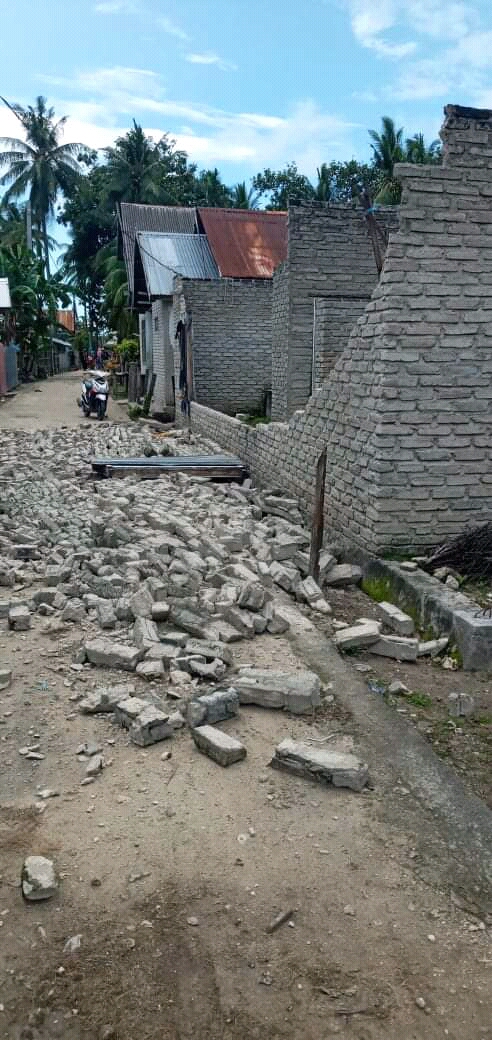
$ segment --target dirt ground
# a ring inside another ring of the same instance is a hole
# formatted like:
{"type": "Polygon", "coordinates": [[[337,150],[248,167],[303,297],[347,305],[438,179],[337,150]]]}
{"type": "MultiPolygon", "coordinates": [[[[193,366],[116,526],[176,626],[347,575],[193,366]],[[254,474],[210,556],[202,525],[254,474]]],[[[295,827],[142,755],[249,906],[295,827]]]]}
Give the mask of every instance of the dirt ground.
{"type": "MultiPolygon", "coordinates": [[[[318,786],[268,767],[275,745],[286,736],[351,744],[350,717],[329,699],[310,720],[248,707],[223,728],[247,744],[247,760],[224,770],[199,753],[185,730],[167,742],[140,751],[108,717],[81,717],[74,698],[93,684],[129,678],[88,667],[77,673],[69,667],[81,634],[77,629],[55,642],[42,633],[36,616],[30,633],[9,633],[0,621],[0,660],[13,666],[14,683],[0,694],[0,1038],[11,1040],[138,1040],[325,1040],[335,1034],[346,1040],[492,1040],[490,920],[481,921],[422,867],[426,855],[417,830],[407,830],[402,806],[412,797],[399,782],[389,789],[379,779],[377,762],[370,761],[372,785],[363,795],[318,786]],[[19,883],[23,857],[36,852],[53,857],[61,876],[59,896],[43,905],[23,903],[19,883]],[[85,740],[102,745],[107,767],[93,785],[80,786],[86,769],[75,753],[85,740]],[[265,930],[277,913],[291,909],[291,921],[270,935],[265,930]],[[18,749],[39,743],[41,761],[28,761],[18,749]],[[66,940],[80,935],[79,952],[63,952],[66,940]],[[47,787],[57,795],[43,800],[39,792],[47,787]]],[[[0,409],[0,425],[57,424],[50,408],[58,408],[58,422],[79,423],[72,379],[43,384],[41,395],[30,387],[0,409]]],[[[235,661],[290,669],[303,667],[286,638],[263,636],[234,647],[235,661]]],[[[430,666],[417,664],[411,675],[435,675],[430,666]]],[[[374,677],[383,676],[383,658],[374,663],[374,677]]],[[[391,667],[391,675],[405,681],[406,670],[391,667]]]]}

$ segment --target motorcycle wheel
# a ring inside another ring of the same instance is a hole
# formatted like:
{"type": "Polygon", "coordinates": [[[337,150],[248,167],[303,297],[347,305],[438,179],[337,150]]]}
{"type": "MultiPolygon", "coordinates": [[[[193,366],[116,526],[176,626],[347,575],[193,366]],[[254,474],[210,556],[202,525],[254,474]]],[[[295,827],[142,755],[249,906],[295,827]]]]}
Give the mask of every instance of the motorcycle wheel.
{"type": "Polygon", "coordinates": [[[104,418],[106,410],[106,402],[104,401],[98,401],[97,404],[97,416],[100,421],[104,418]]]}

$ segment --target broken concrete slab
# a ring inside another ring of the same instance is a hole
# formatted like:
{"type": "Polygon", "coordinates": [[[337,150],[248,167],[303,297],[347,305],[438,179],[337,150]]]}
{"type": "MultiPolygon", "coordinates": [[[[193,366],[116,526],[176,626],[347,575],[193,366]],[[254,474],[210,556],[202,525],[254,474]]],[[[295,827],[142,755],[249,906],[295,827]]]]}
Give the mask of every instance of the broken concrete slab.
{"type": "Polygon", "coordinates": [[[153,643],[147,648],[145,656],[145,661],[157,661],[162,662],[164,669],[169,670],[174,664],[181,651],[180,647],[170,643],[153,643]]]}
{"type": "Polygon", "coordinates": [[[305,538],[300,538],[297,536],[281,532],[274,539],[271,544],[271,551],[273,560],[281,562],[285,560],[293,559],[296,554],[299,550],[302,544],[305,544],[305,538]]]}
{"type": "Polygon", "coordinates": [[[449,642],[449,637],[440,637],[442,638],[419,642],[417,657],[428,656],[432,658],[440,655],[445,650],[449,642]]]}
{"type": "Polygon", "coordinates": [[[259,582],[251,582],[243,584],[237,602],[238,607],[247,609],[253,612],[260,611],[265,603],[266,595],[266,591],[263,585],[259,582]]]}
{"type": "Polygon", "coordinates": [[[359,567],[348,564],[341,564],[333,566],[326,574],[324,578],[324,583],[329,586],[337,588],[344,588],[361,582],[362,578],[362,571],[359,567]]]}
{"type": "Polygon", "coordinates": [[[242,760],[247,756],[246,747],[239,741],[213,726],[203,725],[191,729],[193,739],[197,748],[220,765],[225,767],[242,760]]]}
{"type": "Polygon", "coordinates": [[[31,619],[30,612],[27,606],[23,605],[17,605],[11,604],[8,616],[8,625],[11,630],[16,631],[26,631],[30,629],[31,625],[31,619]]]}
{"type": "Polygon", "coordinates": [[[129,728],[129,733],[131,741],[138,746],[145,747],[172,737],[174,732],[175,726],[171,724],[169,716],[153,705],[147,705],[140,713],[132,723],[129,728]]]}
{"type": "Polygon", "coordinates": [[[297,742],[291,739],[286,739],[276,747],[274,756],[270,763],[274,768],[283,769],[294,773],[303,776],[338,787],[346,787],[357,792],[362,791],[369,779],[368,768],[367,764],[363,763],[353,754],[313,746],[306,742],[297,742]]]}
{"type": "Polygon", "coordinates": [[[385,601],[379,602],[379,608],[384,616],[384,621],[397,635],[405,637],[412,637],[415,631],[415,627],[413,619],[393,604],[385,601]]]}
{"type": "Polygon", "coordinates": [[[331,613],[331,608],[324,597],[320,587],[310,575],[298,584],[296,591],[296,597],[307,602],[311,609],[327,615],[331,613]]]}
{"type": "Polygon", "coordinates": [[[378,641],[369,645],[369,653],[391,658],[400,661],[416,661],[418,653],[419,643],[418,638],[409,638],[392,635],[381,635],[378,641]]]}
{"type": "Polygon", "coordinates": [[[281,608],[269,602],[265,606],[263,613],[267,623],[266,627],[269,634],[276,635],[283,634],[289,630],[290,626],[289,622],[282,612],[281,608]]]}
{"type": "Polygon", "coordinates": [[[358,648],[369,647],[374,644],[380,639],[381,631],[381,623],[374,621],[368,621],[368,622],[343,628],[335,632],[334,639],[337,648],[342,651],[358,648]]]}
{"type": "Polygon", "coordinates": [[[173,606],[170,612],[170,616],[173,622],[178,628],[183,630],[196,638],[206,638],[206,632],[207,624],[210,623],[210,619],[187,609],[173,606]]]}
{"type": "Polygon", "coordinates": [[[237,691],[232,687],[225,690],[217,690],[209,694],[204,694],[190,701],[187,706],[187,722],[190,727],[199,726],[205,724],[212,725],[238,715],[239,709],[239,697],[237,691]]]}
{"type": "Polygon", "coordinates": [[[23,865],[21,877],[22,894],[27,901],[37,902],[52,898],[58,892],[58,883],[55,870],[54,863],[46,857],[34,855],[26,858],[23,865]]]}
{"type": "Polygon", "coordinates": [[[99,638],[87,642],[84,647],[87,660],[92,664],[111,669],[120,669],[128,671],[135,671],[137,665],[142,658],[144,651],[140,648],[117,643],[103,638],[99,638]]]}
{"type": "Polygon", "coordinates": [[[212,661],[205,661],[203,658],[192,656],[188,658],[188,666],[190,673],[211,681],[217,681],[222,679],[226,675],[227,667],[222,660],[216,659],[212,661]]]}
{"type": "Polygon", "coordinates": [[[223,608],[221,612],[223,618],[235,631],[239,633],[240,637],[250,639],[254,638],[255,632],[255,619],[256,615],[246,610],[231,606],[223,608]]]}
{"type": "Polygon", "coordinates": [[[318,676],[310,671],[291,673],[264,670],[253,668],[241,668],[238,676],[234,676],[234,688],[238,691],[240,704],[252,704],[269,708],[279,708],[288,710],[295,714],[301,714],[309,712],[320,704],[320,681],[318,676]]]}
{"type": "Polygon", "coordinates": [[[135,621],[133,628],[132,635],[135,645],[142,649],[147,649],[153,645],[160,643],[160,636],[155,622],[143,617],[138,617],[135,621]]]}
{"type": "Polygon", "coordinates": [[[135,686],[119,685],[112,687],[101,687],[89,692],[78,704],[78,708],[81,713],[89,715],[103,713],[110,713],[114,712],[118,702],[131,696],[135,693],[135,686]]]}
{"type": "Polygon", "coordinates": [[[145,586],[141,586],[130,598],[130,604],[133,615],[135,619],[140,618],[151,618],[152,614],[153,600],[151,593],[145,586]]]}

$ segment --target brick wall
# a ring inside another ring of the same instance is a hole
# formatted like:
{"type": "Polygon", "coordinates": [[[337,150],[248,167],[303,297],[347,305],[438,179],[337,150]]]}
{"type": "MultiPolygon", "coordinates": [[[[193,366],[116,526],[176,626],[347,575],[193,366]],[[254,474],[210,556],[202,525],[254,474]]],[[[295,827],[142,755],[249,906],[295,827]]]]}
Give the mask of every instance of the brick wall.
{"type": "MultiPolygon", "coordinates": [[[[363,210],[320,203],[309,203],[289,208],[288,222],[288,256],[281,278],[274,278],[272,396],[272,414],[275,419],[286,418],[307,402],[313,388],[313,330],[314,298],[331,298],[337,313],[332,338],[333,346],[325,349],[337,353],[345,344],[347,331],[361,312],[378,280],[378,272],[363,210]],[[341,299],[347,299],[346,318],[343,328],[340,321],[341,299]],[[355,299],[359,297],[359,309],[355,307],[355,299]]],[[[397,226],[398,215],[395,210],[383,209],[378,213],[377,219],[384,229],[397,226]]]]}
{"type": "MultiPolygon", "coordinates": [[[[326,527],[353,542],[374,551],[397,547],[426,547],[454,536],[470,521],[489,519],[492,513],[492,439],[490,419],[492,399],[492,114],[448,108],[442,135],[445,146],[443,167],[400,166],[397,171],[403,185],[400,228],[390,239],[381,279],[350,337],[348,345],[332,369],[329,382],[313,394],[305,410],[294,414],[287,425],[278,423],[242,434],[234,432],[234,450],[242,452],[257,479],[287,488],[299,497],[305,510],[311,509],[316,457],[324,446],[328,447],[326,527]]],[[[213,420],[195,411],[192,421],[212,435],[213,420]]],[[[233,434],[224,423],[215,438],[228,448],[233,434]]]]}
{"type": "Polygon", "coordinates": [[[172,298],[162,298],[152,303],[152,339],[153,371],[156,375],[156,381],[152,404],[152,410],[158,413],[163,412],[174,404],[173,380],[174,370],[174,364],[173,351],[170,339],[170,320],[172,309],[172,298]]]}
{"type": "Polygon", "coordinates": [[[339,298],[315,298],[314,303],[314,388],[319,389],[326,380],[330,378],[331,370],[341,354],[346,348],[351,331],[369,301],[370,297],[360,297],[350,298],[346,296],[339,298]]]}
{"type": "MultiPolygon", "coordinates": [[[[209,407],[232,415],[239,411],[257,413],[261,412],[265,392],[271,388],[272,342],[272,280],[242,280],[222,279],[216,282],[177,279],[174,301],[174,315],[176,322],[184,309],[192,312],[194,396],[197,401],[209,407]]],[[[175,350],[175,363],[179,364],[175,350]]]]}

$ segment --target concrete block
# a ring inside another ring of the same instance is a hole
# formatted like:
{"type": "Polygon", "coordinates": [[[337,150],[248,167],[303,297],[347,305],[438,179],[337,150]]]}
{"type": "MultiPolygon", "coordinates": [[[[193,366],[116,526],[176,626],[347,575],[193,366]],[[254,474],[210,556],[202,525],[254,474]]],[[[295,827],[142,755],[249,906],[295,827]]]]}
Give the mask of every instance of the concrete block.
{"type": "Polygon", "coordinates": [[[427,641],[419,642],[417,657],[428,656],[432,658],[440,655],[447,646],[449,642],[449,638],[445,636],[437,639],[427,641]]]}
{"type": "Polygon", "coordinates": [[[140,618],[151,618],[152,614],[153,600],[151,593],[145,586],[141,586],[130,598],[130,604],[133,615],[135,619],[140,618]]]}
{"type": "Polygon", "coordinates": [[[418,655],[419,643],[418,639],[414,638],[407,638],[394,635],[394,636],[381,635],[378,641],[370,645],[369,650],[370,653],[391,658],[400,661],[415,661],[418,655]]]}
{"type": "Polygon", "coordinates": [[[287,738],[276,747],[274,757],[270,764],[275,768],[287,770],[297,775],[303,776],[338,787],[345,787],[358,792],[362,791],[369,779],[368,766],[362,762],[353,754],[314,747],[308,743],[297,742],[287,738]]]}
{"type": "Polygon", "coordinates": [[[324,614],[331,614],[331,608],[324,597],[320,588],[311,576],[309,576],[299,583],[296,592],[296,597],[307,602],[310,607],[314,610],[324,614]]]}
{"type": "Polygon", "coordinates": [[[30,629],[31,625],[31,619],[28,607],[24,605],[11,605],[8,615],[8,625],[11,630],[16,631],[26,631],[30,629]]]}
{"type": "Polygon", "coordinates": [[[221,613],[224,620],[236,630],[242,638],[246,638],[250,639],[254,638],[255,632],[255,615],[246,610],[242,610],[236,607],[227,607],[222,609],[221,613]]]}
{"type": "Polygon", "coordinates": [[[218,659],[228,665],[232,665],[233,661],[232,653],[228,646],[220,641],[205,640],[188,638],[185,645],[186,654],[195,654],[203,657],[207,660],[213,660],[218,659]]]}
{"type": "Polygon", "coordinates": [[[171,725],[169,715],[165,714],[153,705],[147,705],[140,713],[137,717],[131,724],[129,728],[129,735],[132,742],[138,746],[145,747],[169,738],[173,736],[175,726],[171,725]]]}
{"type": "Polygon", "coordinates": [[[305,540],[300,541],[298,537],[285,533],[279,533],[271,543],[271,551],[273,560],[278,561],[293,559],[299,549],[300,545],[305,540]]]}
{"type": "Polygon", "coordinates": [[[410,637],[414,635],[415,628],[413,619],[393,604],[384,601],[379,603],[379,607],[383,614],[385,623],[399,636],[410,637]]]}
{"type": "Polygon", "coordinates": [[[247,753],[244,745],[234,738],[226,734],[222,731],[212,726],[204,725],[193,728],[191,731],[196,747],[222,766],[226,767],[245,758],[247,753]]]}
{"type": "Polygon", "coordinates": [[[146,661],[161,661],[165,669],[171,668],[181,652],[181,648],[170,643],[153,643],[146,649],[145,658],[146,661]]]}
{"type": "Polygon", "coordinates": [[[338,649],[343,651],[355,648],[361,648],[368,647],[378,642],[381,634],[381,623],[374,621],[369,621],[365,623],[347,627],[340,630],[335,633],[334,640],[338,649]]]}
{"type": "Polygon", "coordinates": [[[24,862],[21,876],[22,894],[26,900],[34,902],[46,900],[51,898],[58,892],[58,883],[53,862],[45,857],[41,856],[28,856],[24,862]]]}
{"type": "Polygon", "coordinates": [[[136,671],[137,675],[148,681],[162,679],[165,673],[164,664],[162,659],[145,659],[145,660],[137,664],[136,671]]]}
{"type": "Polygon", "coordinates": [[[85,644],[85,650],[86,658],[90,663],[111,669],[122,669],[128,671],[135,671],[137,665],[143,656],[143,650],[138,647],[115,643],[108,639],[99,638],[90,641],[85,644]]]}
{"type": "Polygon", "coordinates": [[[327,586],[342,588],[348,587],[351,585],[359,584],[362,579],[362,572],[359,567],[348,564],[340,564],[333,567],[325,574],[324,582],[327,586]]]}
{"type": "Polygon", "coordinates": [[[184,608],[172,606],[170,613],[171,619],[178,629],[182,629],[190,635],[199,638],[206,638],[206,629],[210,619],[184,608]]]}
{"type": "Polygon", "coordinates": [[[238,676],[234,676],[234,688],[238,691],[240,704],[253,704],[270,708],[280,708],[288,710],[295,714],[307,713],[320,704],[320,683],[319,678],[315,673],[308,671],[289,673],[278,671],[270,671],[253,668],[241,668],[238,676]]]}
{"type": "Polygon", "coordinates": [[[266,591],[263,585],[259,582],[250,582],[243,585],[240,592],[237,601],[238,608],[244,608],[254,612],[259,611],[263,608],[266,596],[266,591]]]}
{"type": "Polygon", "coordinates": [[[123,727],[128,729],[143,711],[149,707],[153,707],[150,702],[136,697],[126,697],[116,704],[114,714],[116,723],[123,727]]]}
{"type": "Polygon", "coordinates": [[[237,692],[233,687],[225,690],[217,690],[212,693],[203,695],[189,702],[187,706],[187,723],[191,727],[207,724],[212,725],[228,719],[237,715],[239,710],[239,697],[237,692]]]}
{"type": "Polygon", "coordinates": [[[110,601],[101,600],[96,607],[97,616],[99,624],[103,629],[108,630],[115,628],[117,620],[116,614],[110,601]]]}
{"type": "Polygon", "coordinates": [[[188,657],[187,666],[190,674],[196,675],[204,679],[211,681],[217,681],[222,679],[226,675],[227,667],[222,660],[217,659],[210,661],[203,660],[203,657],[193,656],[188,657]]]}
{"type": "Polygon", "coordinates": [[[167,621],[170,611],[170,606],[167,602],[163,601],[153,602],[152,609],[152,614],[151,614],[153,622],[162,622],[167,621]]]}
{"type": "Polygon", "coordinates": [[[473,715],[475,708],[475,703],[474,699],[471,695],[464,693],[451,693],[448,697],[448,711],[451,716],[458,717],[467,717],[473,715]]]}

